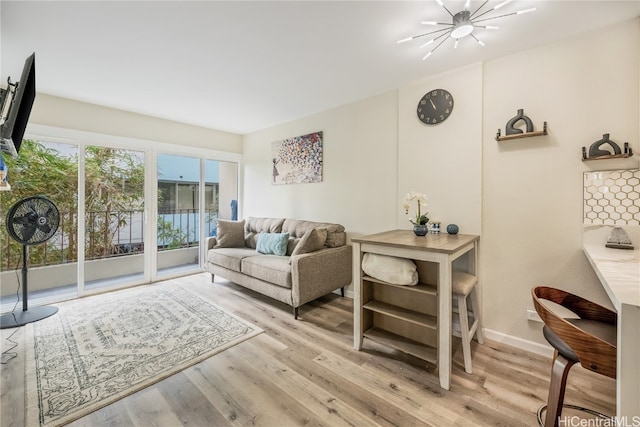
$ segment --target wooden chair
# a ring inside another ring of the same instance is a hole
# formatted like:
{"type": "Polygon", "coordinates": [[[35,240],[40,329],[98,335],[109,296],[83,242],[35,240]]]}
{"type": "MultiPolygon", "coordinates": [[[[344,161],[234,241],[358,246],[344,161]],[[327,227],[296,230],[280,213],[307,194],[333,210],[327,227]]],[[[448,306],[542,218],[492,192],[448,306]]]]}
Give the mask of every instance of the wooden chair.
{"type": "Polygon", "coordinates": [[[480,309],[476,286],[478,281],[476,276],[460,271],[454,270],[452,274],[452,290],[453,296],[457,301],[463,351],[465,371],[471,375],[472,369],[471,348],[470,343],[475,335],[479,343],[483,345],[483,337],[480,316],[480,309]],[[467,300],[468,296],[470,299],[473,318],[473,323],[469,327],[469,322],[467,300]]]}
{"type": "MultiPolygon", "coordinates": [[[[616,378],[616,362],[617,316],[615,312],[571,293],[550,287],[540,286],[532,289],[534,307],[544,323],[543,332],[545,338],[554,348],[554,354],[548,398],[548,402],[538,410],[538,423],[548,427],[558,427],[563,405],[567,378],[570,368],[578,361],[584,368],[611,378],[616,378]],[[576,314],[579,318],[562,318],[543,304],[540,300],[547,300],[566,308],[576,314]],[[542,424],[542,413],[546,406],[546,416],[544,424],[542,424]]],[[[603,418],[607,417],[594,411],[586,410],[603,418]]],[[[585,408],[573,407],[577,409],[585,410],[585,408]]]]}

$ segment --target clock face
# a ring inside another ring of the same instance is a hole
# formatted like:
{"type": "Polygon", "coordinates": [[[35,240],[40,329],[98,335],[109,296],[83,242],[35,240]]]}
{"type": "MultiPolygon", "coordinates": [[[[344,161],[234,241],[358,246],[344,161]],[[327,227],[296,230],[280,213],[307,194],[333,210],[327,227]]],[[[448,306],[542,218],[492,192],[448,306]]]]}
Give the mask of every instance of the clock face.
{"type": "Polygon", "coordinates": [[[453,110],[454,102],[452,95],[447,90],[441,89],[436,89],[426,93],[423,97],[422,97],[417,106],[417,117],[424,123],[430,125],[435,125],[440,123],[447,119],[453,110]]]}

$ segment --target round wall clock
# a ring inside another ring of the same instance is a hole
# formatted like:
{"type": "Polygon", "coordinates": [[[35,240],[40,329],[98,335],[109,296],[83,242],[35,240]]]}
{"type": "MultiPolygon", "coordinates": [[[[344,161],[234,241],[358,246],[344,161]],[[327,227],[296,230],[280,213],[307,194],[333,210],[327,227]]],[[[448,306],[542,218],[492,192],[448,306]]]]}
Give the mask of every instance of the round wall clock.
{"type": "Polygon", "coordinates": [[[435,125],[440,123],[447,119],[453,110],[454,103],[453,96],[447,90],[441,89],[436,89],[426,93],[420,100],[417,107],[417,117],[424,123],[430,125],[435,125]]]}

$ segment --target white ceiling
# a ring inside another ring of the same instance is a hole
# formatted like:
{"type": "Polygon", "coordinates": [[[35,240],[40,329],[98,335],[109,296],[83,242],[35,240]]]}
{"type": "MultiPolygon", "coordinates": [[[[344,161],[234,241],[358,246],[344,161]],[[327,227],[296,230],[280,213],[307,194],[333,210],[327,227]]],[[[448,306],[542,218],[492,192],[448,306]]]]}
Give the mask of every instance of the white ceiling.
{"type": "MultiPolygon", "coordinates": [[[[602,1],[516,0],[485,17],[536,7],[536,12],[498,19],[486,23],[501,26],[499,31],[475,30],[487,46],[482,47],[469,38],[463,39],[456,50],[450,38],[425,62],[420,40],[397,45],[397,40],[430,30],[421,20],[450,21],[448,13],[433,1],[18,1],[0,2],[1,26],[1,79],[4,87],[8,75],[18,81],[25,58],[36,51],[37,88],[40,92],[225,131],[244,134],[279,124],[382,93],[421,78],[543,44],[640,16],[640,0],[602,1]]],[[[453,14],[464,8],[464,0],[443,0],[453,14]]],[[[473,0],[470,9],[475,10],[483,1],[473,0]]],[[[485,9],[497,4],[502,0],[490,0],[485,9]]]]}

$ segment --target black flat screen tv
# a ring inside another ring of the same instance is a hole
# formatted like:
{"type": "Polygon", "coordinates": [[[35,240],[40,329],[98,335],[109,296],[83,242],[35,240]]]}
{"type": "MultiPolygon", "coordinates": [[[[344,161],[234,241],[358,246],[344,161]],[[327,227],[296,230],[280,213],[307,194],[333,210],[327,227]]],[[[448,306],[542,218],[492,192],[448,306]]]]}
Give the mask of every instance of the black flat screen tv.
{"type": "Polygon", "coordinates": [[[0,90],[2,121],[0,128],[0,143],[2,151],[17,157],[36,94],[35,77],[35,52],[26,59],[20,80],[12,84],[9,77],[8,82],[8,87],[0,90]]]}

